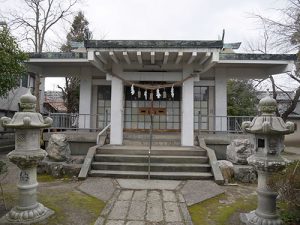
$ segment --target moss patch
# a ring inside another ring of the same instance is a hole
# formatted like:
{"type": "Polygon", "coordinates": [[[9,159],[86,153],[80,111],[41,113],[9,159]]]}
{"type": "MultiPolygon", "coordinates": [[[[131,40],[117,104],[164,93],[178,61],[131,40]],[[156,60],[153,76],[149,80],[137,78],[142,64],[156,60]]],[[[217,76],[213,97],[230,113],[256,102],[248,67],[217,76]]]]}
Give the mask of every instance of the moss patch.
{"type": "MultiPolygon", "coordinates": [[[[71,224],[76,225],[87,224],[93,224],[99,216],[101,212],[105,205],[105,203],[98,199],[94,197],[85,194],[73,188],[68,189],[66,188],[60,189],[62,188],[51,187],[53,188],[46,189],[39,193],[38,194],[38,201],[45,205],[47,207],[55,211],[55,214],[46,220],[39,223],[35,225],[46,225],[71,224]]],[[[4,191],[5,197],[9,209],[17,204],[17,191],[4,191]]],[[[5,212],[1,213],[1,217],[5,212]]],[[[0,209],[1,212],[1,206],[0,209]]]]}
{"type": "Polygon", "coordinates": [[[99,215],[101,211],[104,207],[105,203],[92,196],[89,196],[78,191],[73,190],[73,191],[63,193],[59,193],[55,192],[56,193],[38,194],[39,201],[45,205],[49,208],[55,211],[55,215],[52,216],[45,224],[53,225],[56,224],[80,224],[79,220],[83,224],[93,224],[99,215]]]}
{"type": "Polygon", "coordinates": [[[46,174],[38,174],[37,179],[38,182],[46,182],[61,181],[68,181],[72,179],[68,176],[64,176],[63,178],[56,178],[50,175],[46,174]]]}
{"type": "Polygon", "coordinates": [[[237,213],[250,211],[256,208],[257,201],[255,196],[247,196],[249,197],[235,199],[234,201],[230,202],[225,194],[223,194],[218,196],[200,203],[191,206],[189,209],[194,225],[220,225],[233,224],[231,218],[237,213]]]}

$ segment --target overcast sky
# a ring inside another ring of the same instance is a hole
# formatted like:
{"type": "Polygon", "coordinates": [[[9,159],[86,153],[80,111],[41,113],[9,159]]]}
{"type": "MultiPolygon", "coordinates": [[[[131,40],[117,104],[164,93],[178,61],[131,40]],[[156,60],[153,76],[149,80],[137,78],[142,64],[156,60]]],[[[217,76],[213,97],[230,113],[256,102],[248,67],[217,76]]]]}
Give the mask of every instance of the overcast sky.
{"type": "MultiPolygon", "coordinates": [[[[225,42],[245,42],[249,40],[257,39],[259,34],[258,25],[255,20],[250,18],[250,13],[257,13],[274,18],[278,16],[275,9],[282,8],[286,5],[286,0],[87,0],[82,2],[76,9],[82,10],[90,23],[90,29],[93,33],[93,39],[139,39],[198,40],[214,40],[222,36],[222,28],[226,31],[225,38],[225,42]]],[[[0,0],[1,10],[7,10],[16,7],[16,2],[23,0],[8,1],[10,0],[0,0]]],[[[56,28],[59,32],[59,37],[54,38],[63,42],[69,27],[69,23],[56,28]]],[[[52,90],[59,81],[54,79],[54,86],[51,78],[46,83],[46,89],[52,90]]],[[[49,38],[53,38],[52,34],[49,38]]]]}

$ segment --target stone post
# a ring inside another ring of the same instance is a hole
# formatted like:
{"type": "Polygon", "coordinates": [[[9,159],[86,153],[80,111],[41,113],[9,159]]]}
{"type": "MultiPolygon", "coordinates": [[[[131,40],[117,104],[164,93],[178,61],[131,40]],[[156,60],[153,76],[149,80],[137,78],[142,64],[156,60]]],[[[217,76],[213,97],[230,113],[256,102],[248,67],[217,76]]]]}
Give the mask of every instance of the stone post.
{"type": "Polygon", "coordinates": [[[37,113],[35,110],[37,98],[28,91],[28,93],[20,97],[20,106],[23,112],[17,112],[12,119],[3,116],[0,121],[3,127],[14,128],[15,130],[15,150],[9,153],[8,157],[10,161],[17,165],[20,169],[19,181],[17,185],[18,191],[18,205],[14,207],[4,216],[0,220],[0,224],[29,224],[41,221],[53,214],[53,211],[43,206],[41,203],[37,202],[36,189],[38,185],[37,178],[37,166],[38,162],[44,159],[47,154],[43,149],[40,149],[40,132],[41,128],[51,127],[52,122],[52,118],[43,118],[41,114],[37,113]]]}
{"type": "Polygon", "coordinates": [[[284,135],[292,133],[295,131],[295,124],[291,122],[284,122],[281,118],[276,116],[275,114],[277,107],[277,102],[268,95],[259,101],[259,108],[261,115],[254,118],[252,122],[248,121],[243,123],[242,126],[243,130],[248,133],[254,134],[254,138],[253,142],[255,151],[254,155],[250,156],[247,160],[250,165],[254,166],[258,173],[258,185],[257,189],[258,201],[258,206],[256,210],[249,213],[242,213],[240,217],[242,222],[248,225],[261,225],[265,224],[272,225],[282,225],[283,223],[276,211],[276,199],[278,194],[269,186],[269,181],[273,173],[279,172],[285,168],[287,162],[279,155],[284,149],[283,139],[284,135]]]}

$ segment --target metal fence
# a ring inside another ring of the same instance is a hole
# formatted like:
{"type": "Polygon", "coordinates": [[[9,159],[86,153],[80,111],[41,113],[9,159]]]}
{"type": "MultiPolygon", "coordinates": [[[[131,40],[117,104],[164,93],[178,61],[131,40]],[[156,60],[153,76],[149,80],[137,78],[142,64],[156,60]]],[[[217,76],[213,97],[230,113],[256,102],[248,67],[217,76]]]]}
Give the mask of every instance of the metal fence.
{"type": "MultiPolygon", "coordinates": [[[[85,130],[83,129],[92,130],[100,130],[107,126],[110,121],[110,113],[107,109],[104,114],[84,114],[62,113],[52,113],[47,115],[53,119],[53,126],[48,129],[65,130],[85,130]]],[[[229,116],[201,115],[199,112],[198,123],[198,127],[194,128],[200,132],[217,132],[238,133],[242,133],[242,127],[241,129],[242,122],[247,121],[251,121],[255,116],[229,116]]]]}
{"type": "Polygon", "coordinates": [[[84,129],[91,130],[100,130],[104,128],[108,124],[110,119],[109,116],[109,112],[105,111],[104,117],[103,114],[88,114],[66,113],[49,113],[51,114],[47,115],[53,119],[53,123],[51,127],[47,130],[86,130],[84,129]]]}
{"type": "Polygon", "coordinates": [[[207,115],[201,115],[199,112],[198,123],[198,132],[217,132],[238,133],[242,133],[242,123],[245,121],[251,121],[255,117],[253,116],[227,116],[207,115]],[[203,127],[203,123],[207,123],[207,125],[203,127]]]}

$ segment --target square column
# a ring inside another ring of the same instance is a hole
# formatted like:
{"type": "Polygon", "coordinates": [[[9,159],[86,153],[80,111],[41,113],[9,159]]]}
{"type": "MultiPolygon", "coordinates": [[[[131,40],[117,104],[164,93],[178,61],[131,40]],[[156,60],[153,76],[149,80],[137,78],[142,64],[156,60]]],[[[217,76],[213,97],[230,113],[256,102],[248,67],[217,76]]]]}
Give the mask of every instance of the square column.
{"type": "MultiPolygon", "coordinates": [[[[182,87],[182,91],[181,118],[181,145],[184,146],[194,146],[194,79],[190,78],[183,83],[182,87]]],[[[190,68],[184,68],[183,71],[183,79],[188,76],[192,73],[192,69],[190,68]]]]}
{"type": "Polygon", "coordinates": [[[226,76],[218,73],[216,73],[215,76],[215,116],[216,114],[215,123],[215,130],[218,131],[227,131],[227,80],[226,76]]]}
{"type": "Polygon", "coordinates": [[[91,122],[91,110],[92,90],[92,80],[91,76],[85,76],[80,78],[80,90],[79,109],[79,128],[90,128],[91,122]]]}
{"type": "MultiPolygon", "coordinates": [[[[123,89],[123,84],[122,80],[112,76],[111,79],[111,117],[110,138],[110,144],[122,145],[123,141],[123,100],[124,96],[123,89]]],[[[116,74],[120,75],[121,71],[121,68],[114,66],[113,67],[113,72],[116,74]]]]}

